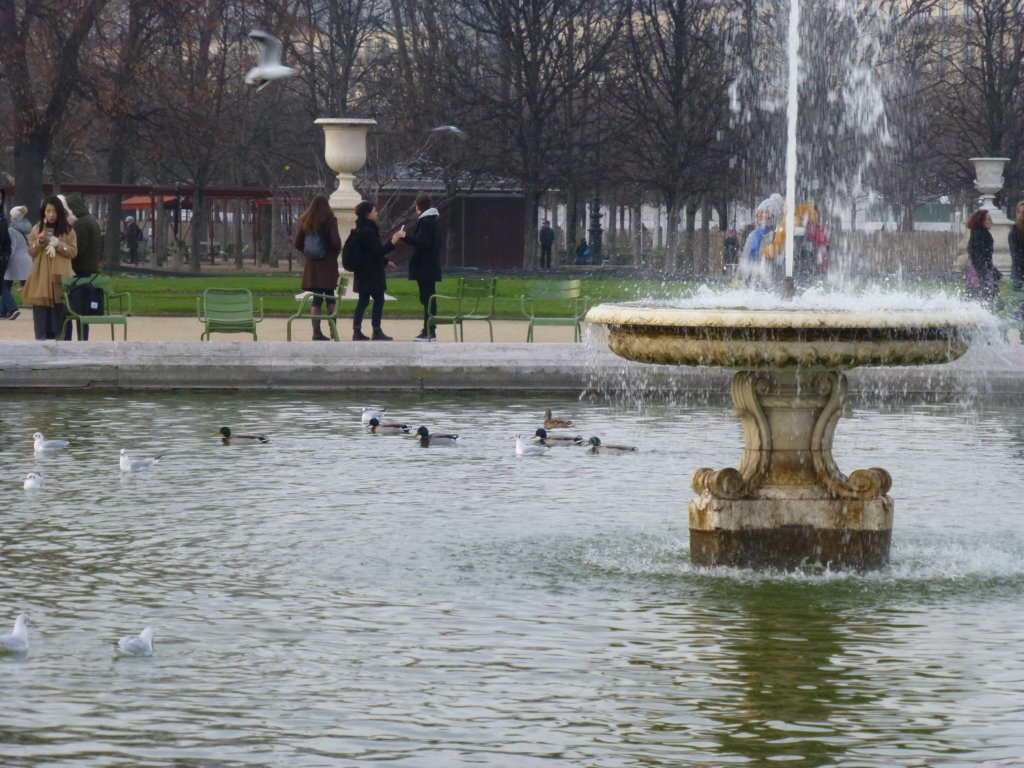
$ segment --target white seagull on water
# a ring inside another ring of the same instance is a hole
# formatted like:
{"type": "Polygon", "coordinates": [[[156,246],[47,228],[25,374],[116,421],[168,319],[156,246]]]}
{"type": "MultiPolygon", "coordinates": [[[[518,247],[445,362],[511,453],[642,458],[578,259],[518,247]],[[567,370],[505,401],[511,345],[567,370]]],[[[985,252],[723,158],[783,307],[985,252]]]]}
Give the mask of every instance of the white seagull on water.
{"type": "Polygon", "coordinates": [[[41,432],[37,432],[33,434],[35,452],[47,452],[59,450],[68,446],[70,441],[66,440],[52,439],[47,440],[41,432]]]}
{"type": "Polygon", "coordinates": [[[132,472],[146,469],[158,463],[162,455],[150,458],[131,459],[126,449],[120,449],[120,470],[123,472],[132,472]]]}
{"type": "Polygon", "coordinates": [[[150,627],[145,627],[139,635],[135,636],[131,635],[123,637],[114,645],[121,653],[126,655],[139,656],[151,656],[153,653],[153,629],[150,627]]]}
{"type": "Polygon", "coordinates": [[[18,616],[11,634],[0,635],[0,650],[12,653],[27,653],[29,649],[28,634],[27,626],[31,623],[28,615],[23,613],[18,616]]]}
{"type": "Polygon", "coordinates": [[[23,485],[26,490],[40,490],[44,488],[45,484],[44,477],[39,473],[31,472],[25,477],[23,485]]]}
{"type": "Polygon", "coordinates": [[[257,92],[261,91],[272,81],[295,75],[295,70],[281,64],[282,45],[279,39],[266,32],[258,30],[254,30],[247,36],[258,41],[261,47],[261,53],[259,63],[249,71],[245,77],[245,84],[258,85],[257,92]]]}

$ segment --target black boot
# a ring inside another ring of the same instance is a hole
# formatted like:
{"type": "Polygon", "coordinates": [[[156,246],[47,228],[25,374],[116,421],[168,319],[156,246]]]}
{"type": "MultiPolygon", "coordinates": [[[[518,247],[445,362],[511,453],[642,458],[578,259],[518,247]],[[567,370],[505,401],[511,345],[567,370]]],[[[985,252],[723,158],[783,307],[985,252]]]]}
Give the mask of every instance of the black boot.
{"type": "Polygon", "coordinates": [[[366,341],[370,339],[358,328],[354,328],[352,338],[353,341],[366,341]]]}
{"type": "Polygon", "coordinates": [[[392,341],[394,337],[391,337],[385,334],[384,333],[381,328],[374,328],[372,332],[372,340],[377,341],[392,341]]]}

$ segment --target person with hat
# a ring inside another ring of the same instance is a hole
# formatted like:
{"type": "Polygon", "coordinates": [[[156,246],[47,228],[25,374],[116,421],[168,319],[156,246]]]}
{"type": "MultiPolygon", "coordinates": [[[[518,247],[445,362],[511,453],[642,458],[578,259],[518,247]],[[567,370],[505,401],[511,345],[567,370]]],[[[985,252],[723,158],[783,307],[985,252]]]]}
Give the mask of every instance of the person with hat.
{"type": "Polygon", "coordinates": [[[27,238],[33,225],[26,217],[28,210],[26,206],[15,206],[9,213],[10,224],[8,231],[11,243],[11,256],[4,275],[2,292],[3,300],[0,310],[0,317],[14,321],[20,314],[20,310],[14,298],[12,290],[15,282],[24,282],[28,278],[32,264],[28,249],[27,238]]]}

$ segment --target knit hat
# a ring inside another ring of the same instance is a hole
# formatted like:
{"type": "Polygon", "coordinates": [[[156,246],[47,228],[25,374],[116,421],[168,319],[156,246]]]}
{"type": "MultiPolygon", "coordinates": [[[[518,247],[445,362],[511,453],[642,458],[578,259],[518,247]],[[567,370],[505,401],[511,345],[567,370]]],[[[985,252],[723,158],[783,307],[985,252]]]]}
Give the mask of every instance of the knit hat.
{"type": "Polygon", "coordinates": [[[9,214],[10,220],[13,222],[21,220],[27,213],[28,210],[26,206],[22,205],[23,206],[16,206],[12,208],[9,214]]]}
{"type": "Polygon", "coordinates": [[[128,224],[132,223],[134,221],[134,217],[132,216],[126,216],[125,219],[125,223],[128,224]]]}

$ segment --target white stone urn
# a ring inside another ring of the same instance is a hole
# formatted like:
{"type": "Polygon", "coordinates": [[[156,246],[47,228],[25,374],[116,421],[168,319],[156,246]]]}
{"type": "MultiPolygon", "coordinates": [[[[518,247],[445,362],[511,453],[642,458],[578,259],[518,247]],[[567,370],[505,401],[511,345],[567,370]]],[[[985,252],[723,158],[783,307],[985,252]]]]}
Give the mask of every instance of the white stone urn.
{"type": "MultiPolygon", "coordinates": [[[[331,207],[337,218],[342,242],[355,224],[355,207],[362,199],[354,187],[355,173],[362,169],[366,160],[366,138],[369,128],[377,124],[375,120],[362,118],[321,118],[314,121],[325,131],[325,159],[328,166],[337,173],[338,186],[329,198],[331,207]]],[[[352,277],[346,273],[346,291],[342,299],[357,298],[352,289],[352,277]]]]}
{"type": "Polygon", "coordinates": [[[975,167],[976,177],[973,183],[984,198],[983,208],[989,210],[993,223],[991,232],[994,239],[994,249],[993,260],[996,267],[1008,278],[1010,274],[1010,254],[1008,240],[1009,231],[1013,224],[1007,217],[1003,211],[995,206],[994,197],[1004,186],[1003,169],[1009,158],[997,157],[976,157],[969,160],[975,167]]]}
{"type": "Polygon", "coordinates": [[[585,320],[606,326],[610,350],[627,359],[652,364],[720,366],[737,370],[731,383],[735,415],[742,419],[745,445],[738,468],[700,468],[693,473],[692,486],[698,496],[689,502],[691,559],[694,565],[792,569],[815,564],[833,568],[878,569],[888,564],[894,510],[889,472],[874,466],[843,474],[832,455],[833,435],[841,415],[847,388],[844,370],[862,365],[891,366],[939,364],[952,361],[967,351],[969,331],[985,322],[986,312],[973,304],[953,310],[877,310],[851,311],[793,307],[776,309],[659,307],[603,304],[590,309],[585,320]]]}

